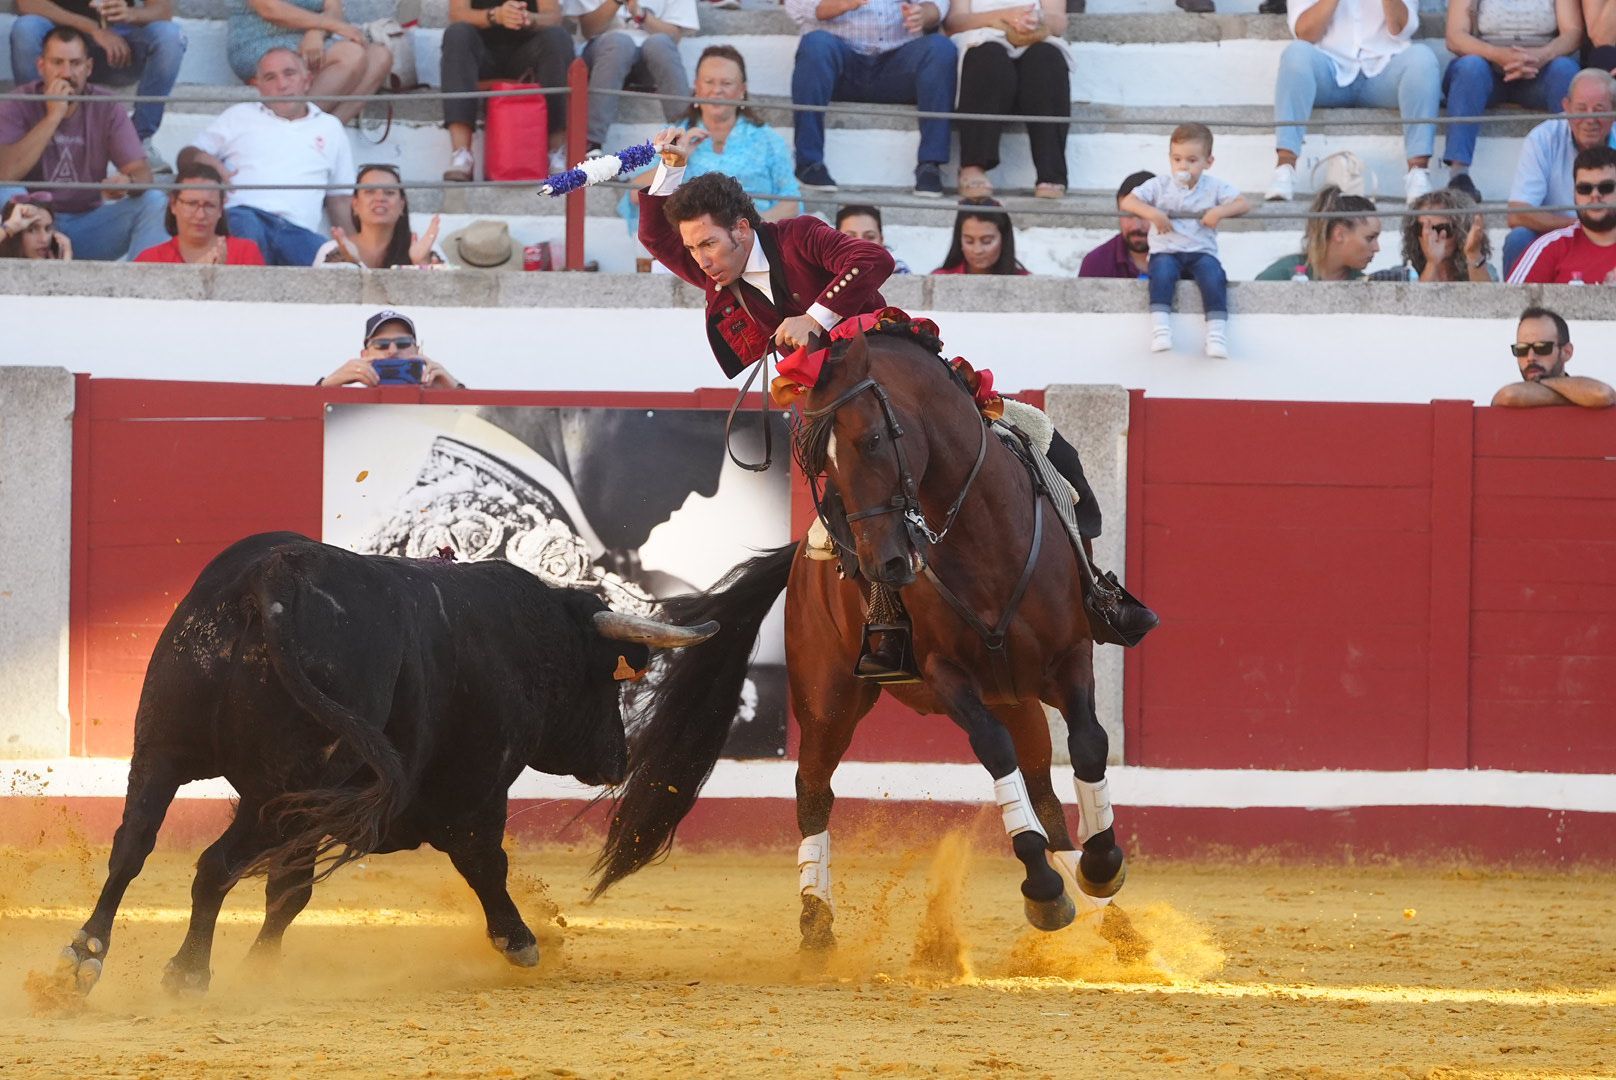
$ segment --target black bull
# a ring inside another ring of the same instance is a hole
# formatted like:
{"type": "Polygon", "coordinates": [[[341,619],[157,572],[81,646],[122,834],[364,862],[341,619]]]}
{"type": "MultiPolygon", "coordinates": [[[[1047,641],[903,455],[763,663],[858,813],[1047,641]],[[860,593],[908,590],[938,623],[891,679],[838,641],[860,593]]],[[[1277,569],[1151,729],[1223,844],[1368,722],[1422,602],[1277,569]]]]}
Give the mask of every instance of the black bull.
{"type": "Polygon", "coordinates": [[[308,902],[316,879],[352,857],[429,845],[446,852],[484,906],[489,937],[510,962],[537,964],[538,946],[507,891],[503,841],[508,789],[526,766],[596,785],[621,781],[628,760],[617,682],[627,666],[643,671],[652,646],[693,645],[714,633],[716,624],[689,629],[611,612],[593,593],[548,586],[526,571],[503,562],[466,563],[356,555],[288,532],[244,538],[213,560],[177,607],[153,652],[138,707],[126,804],[98,905],[62,955],[69,977],[86,992],[100,975],[120,898],[143,864],[179,785],[222,775],[241,797],[232,822],[198,860],[189,930],[163,978],[170,990],[205,990],[216,918],[228,889],[247,872],[266,873],[266,917],[253,952],[273,957],[286,928],[308,902]]]}

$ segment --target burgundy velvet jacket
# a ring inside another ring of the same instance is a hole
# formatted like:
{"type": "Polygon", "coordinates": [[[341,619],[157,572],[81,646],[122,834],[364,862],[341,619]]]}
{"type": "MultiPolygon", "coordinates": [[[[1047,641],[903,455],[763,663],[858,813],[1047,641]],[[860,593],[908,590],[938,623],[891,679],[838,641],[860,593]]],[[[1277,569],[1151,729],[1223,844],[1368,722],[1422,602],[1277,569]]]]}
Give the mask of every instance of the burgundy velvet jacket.
{"type": "Polygon", "coordinates": [[[733,378],[765,353],[774,331],[786,317],[806,314],[809,307],[818,302],[843,319],[887,306],[878,289],[895,268],[892,255],[879,244],[844,235],[817,218],[804,216],[763,224],[756,232],[768,262],[774,304],[757,289],[738,282],[747,297],[744,308],[731,290],[717,286],[687,252],[677,229],[668,222],[662,210],[667,197],[641,194],[639,239],[650,253],[677,276],[705,291],[708,337],[713,353],[727,376],[733,378]]]}

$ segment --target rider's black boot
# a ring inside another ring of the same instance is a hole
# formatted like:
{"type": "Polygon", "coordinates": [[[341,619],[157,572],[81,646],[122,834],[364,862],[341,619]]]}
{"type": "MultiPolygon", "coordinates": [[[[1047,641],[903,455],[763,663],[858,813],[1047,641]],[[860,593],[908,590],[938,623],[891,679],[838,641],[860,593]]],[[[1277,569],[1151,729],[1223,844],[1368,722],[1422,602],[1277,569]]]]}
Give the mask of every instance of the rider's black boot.
{"type": "Polygon", "coordinates": [[[882,683],[918,681],[910,644],[910,628],[907,623],[866,624],[862,651],[854,670],[855,676],[882,683]]]}

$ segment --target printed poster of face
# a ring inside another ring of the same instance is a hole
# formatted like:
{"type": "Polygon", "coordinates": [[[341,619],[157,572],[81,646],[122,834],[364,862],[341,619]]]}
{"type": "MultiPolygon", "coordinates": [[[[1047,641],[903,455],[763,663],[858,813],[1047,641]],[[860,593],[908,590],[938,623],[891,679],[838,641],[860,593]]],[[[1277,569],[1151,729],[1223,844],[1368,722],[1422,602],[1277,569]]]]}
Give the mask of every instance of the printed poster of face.
{"type": "MultiPolygon", "coordinates": [[[[504,558],[551,584],[592,590],[613,609],[652,616],[664,597],[712,587],[729,569],[759,551],[789,542],[789,457],[779,456],[771,469],[758,474],[734,466],[725,450],[725,412],[712,410],[361,404],[327,406],[324,451],[323,539],[358,552],[426,559],[448,548],[460,562],[504,558]]],[[[785,754],[786,698],[782,604],[764,624],[743,702],[724,754],[737,758],[779,758],[785,754]]],[[[736,432],[733,449],[744,461],[761,461],[764,448],[755,420],[736,432]]],[[[660,675],[655,661],[644,682],[625,684],[625,716],[633,735],[635,698],[660,675]]],[[[773,445],[787,446],[784,418],[776,415],[773,445]]]]}

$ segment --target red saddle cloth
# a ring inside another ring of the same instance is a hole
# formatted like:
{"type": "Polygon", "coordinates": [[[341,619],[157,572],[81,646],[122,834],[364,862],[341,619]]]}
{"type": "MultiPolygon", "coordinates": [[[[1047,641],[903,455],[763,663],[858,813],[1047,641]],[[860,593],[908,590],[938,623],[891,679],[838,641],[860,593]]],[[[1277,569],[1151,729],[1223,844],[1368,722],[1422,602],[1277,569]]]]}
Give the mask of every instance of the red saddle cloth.
{"type": "MultiPolygon", "coordinates": [[[[810,352],[806,347],[800,347],[777,364],[777,374],[770,386],[771,397],[781,408],[788,408],[817,383],[830,351],[828,347],[810,352]]],[[[930,319],[913,319],[904,311],[895,307],[888,307],[876,312],[850,317],[837,324],[829,333],[830,341],[848,340],[860,333],[889,328],[902,328],[911,333],[940,339],[936,324],[930,319]]],[[[1004,413],[1002,399],[993,389],[993,373],[986,369],[977,372],[964,358],[956,357],[948,363],[968,385],[979,408],[989,419],[996,419],[1004,413]]]]}

